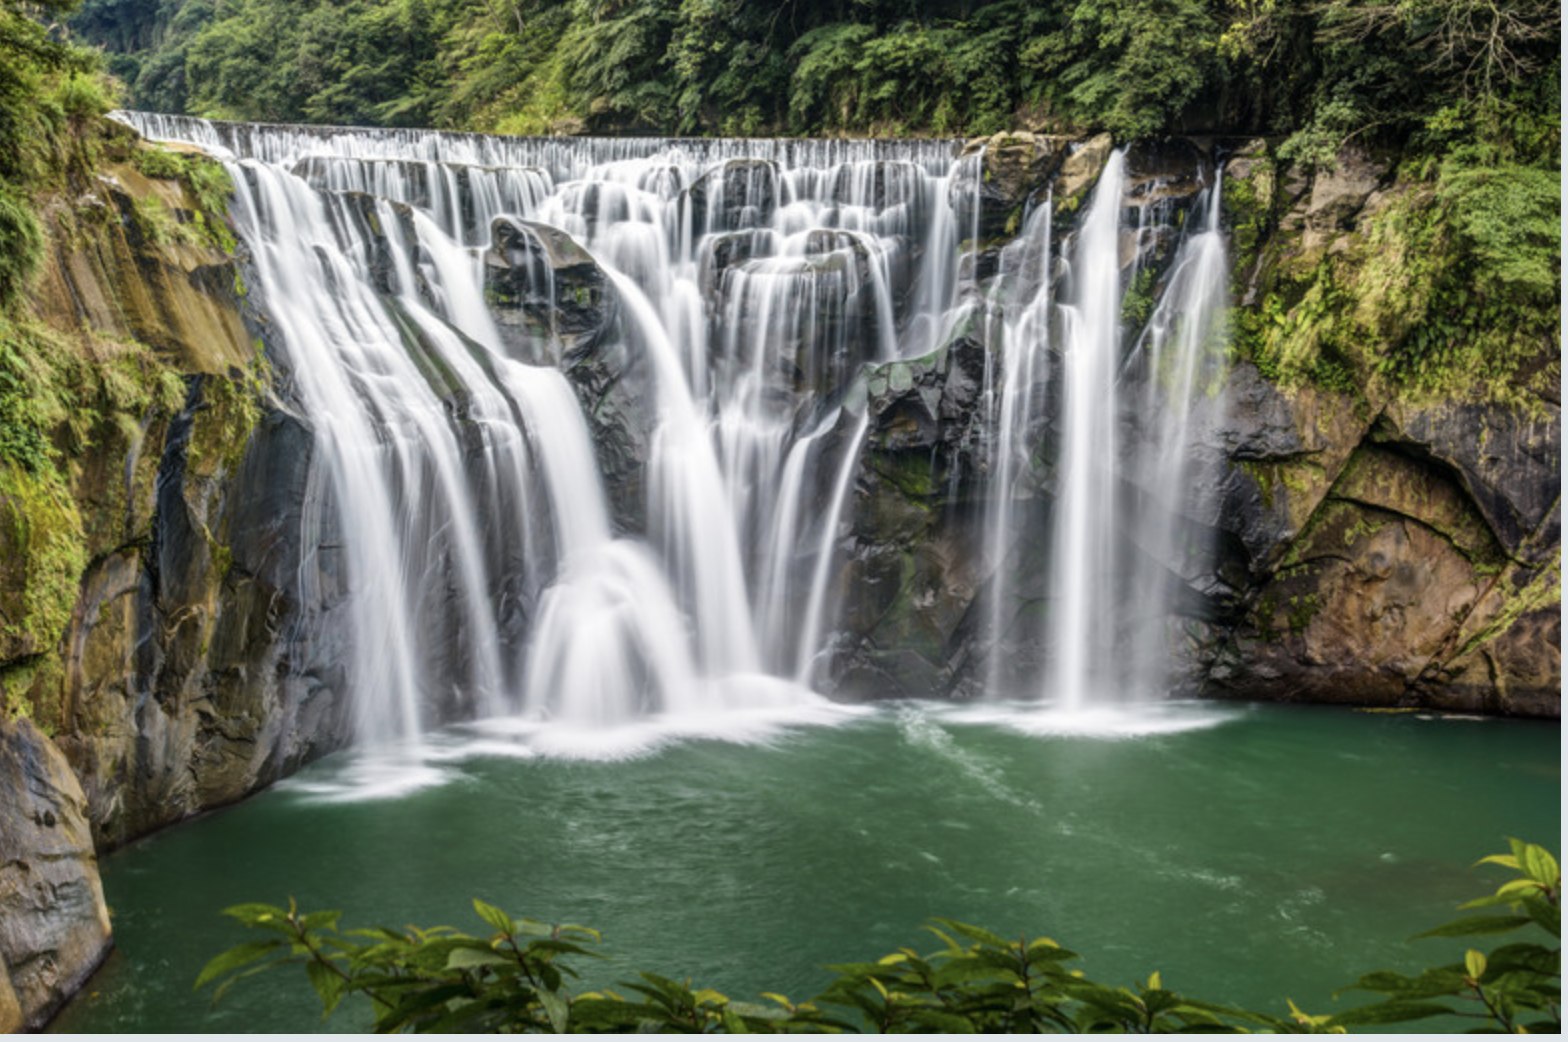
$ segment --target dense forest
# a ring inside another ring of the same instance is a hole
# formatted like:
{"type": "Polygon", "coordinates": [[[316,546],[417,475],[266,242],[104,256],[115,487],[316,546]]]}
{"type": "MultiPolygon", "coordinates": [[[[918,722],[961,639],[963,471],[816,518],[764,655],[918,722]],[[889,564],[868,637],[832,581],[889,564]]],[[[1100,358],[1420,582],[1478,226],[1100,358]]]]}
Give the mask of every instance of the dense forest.
{"type": "Polygon", "coordinates": [[[1476,136],[1533,159],[1556,151],[1559,7],[1548,0],[1028,0],[911,2],[907,0],[354,0],[86,0],[68,24],[79,39],[108,49],[110,69],[129,85],[129,103],[145,109],[245,120],[444,127],[511,133],[648,131],[669,134],[988,134],[1011,128],[1076,132],[1104,129],[1126,140],[1177,131],[1287,135],[1284,158],[1326,161],[1344,141],[1407,141],[1435,150],[1476,136]]]}

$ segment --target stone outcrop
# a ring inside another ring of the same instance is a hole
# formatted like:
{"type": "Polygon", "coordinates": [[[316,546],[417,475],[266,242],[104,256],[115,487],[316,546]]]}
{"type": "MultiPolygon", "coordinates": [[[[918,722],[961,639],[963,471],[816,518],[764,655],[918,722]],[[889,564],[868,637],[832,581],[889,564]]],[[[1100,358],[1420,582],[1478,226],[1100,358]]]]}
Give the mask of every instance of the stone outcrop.
{"type": "MultiPolygon", "coordinates": [[[[1074,153],[1067,138],[1023,132],[1003,132],[967,143],[962,154],[975,157],[980,166],[978,179],[955,177],[950,188],[950,198],[962,236],[966,239],[977,230],[981,241],[1009,238],[1020,232],[1024,213],[1060,168],[1079,170],[1087,168],[1082,149],[1074,153]]],[[[1110,135],[1105,135],[1101,165],[1110,152],[1110,135]]]]}
{"type": "Polygon", "coordinates": [[[0,1032],[40,1028],[87,979],[111,949],[110,926],[86,813],[86,801],[71,767],[30,720],[0,720],[0,851],[0,1032]]]}
{"type": "Polygon", "coordinates": [[[1421,412],[1422,423],[1412,424],[1409,404],[1391,402],[1375,413],[1367,402],[1309,388],[1285,391],[1262,382],[1244,366],[1231,381],[1233,412],[1224,440],[1229,459],[1221,515],[1212,520],[1235,550],[1230,563],[1245,606],[1207,677],[1210,694],[1378,705],[1427,705],[1521,715],[1558,715],[1560,677],[1558,449],[1561,428],[1555,415],[1528,417],[1501,405],[1443,406],[1421,412]],[[1482,427],[1514,433],[1514,439],[1496,444],[1485,465],[1472,448],[1482,427]]]}
{"type": "Polygon", "coordinates": [[[966,651],[962,625],[984,577],[977,547],[976,475],[977,419],[986,361],[984,343],[970,331],[961,331],[952,341],[925,357],[867,367],[866,388],[869,424],[849,513],[848,561],[840,577],[845,638],[835,650],[836,689],[859,698],[946,697],[966,651]]]}
{"type": "Polygon", "coordinates": [[[770,224],[779,203],[778,169],[771,161],[738,157],[719,164],[685,190],[694,238],[701,235],[770,224]]]}
{"type": "Polygon", "coordinates": [[[485,293],[510,354],[522,361],[540,365],[579,358],[602,346],[616,334],[619,305],[607,276],[590,255],[569,234],[548,225],[500,217],[493,222],[491,246],[485,255],[485,293]]]}
{"type": "Polygon", "coordinates": [[[617,526],[624,531],[639,531],[647,512],[645,471],[655,414],[653,375],[646,349],[629,338],[620,314],[622,305],[608,276],[587,251],[562,230],[532,222],[500,218],[493,223],[491,247],[485,256],[485,293],[508,353],[522,362],[559,366],[570,381],[591,427],[597,460],[617,526]]]}
{"type": "Polygon", "coordinates": [[[246,795],[347,739],[331,613],[343,594],[334,573],[336,532],[322,531],[320,546],[302,547],[302,513],[311,501],[312,433],[275,389],[265,346],[270,326],[248,291],[244,264],[219,247],[210,230],[222,215],[204,214],[182,180],[145,177],[128,158],[108,165],[91,192],[50,209],[56,247],[36,290],[37,309],[66,349],[137,374],[150,390],[98,403],[91,428],[67,462],[62,490],[15,468],[0,467],[0,513],[6,516],[7,561],[25,562],[24,568],[0,567],[0,602],[6,621],[0,641],[0,693],[11,713],[23,712],[49,731],[79,779],[84,815],[100,850],[246,795]],[[302,598],[302,561],[312,559],[312,598],[302,598]]]}

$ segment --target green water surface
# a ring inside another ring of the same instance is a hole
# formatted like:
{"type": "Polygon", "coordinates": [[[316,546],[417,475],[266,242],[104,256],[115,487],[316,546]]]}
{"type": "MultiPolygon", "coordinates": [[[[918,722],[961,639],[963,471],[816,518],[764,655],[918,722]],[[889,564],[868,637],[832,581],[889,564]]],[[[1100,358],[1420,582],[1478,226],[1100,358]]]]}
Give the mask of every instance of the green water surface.
{"type": "Polygon", "coordinates": [[[152,836],[102,861],[119,949],[53,1028],[71,1031],[294,1031],[364,1029],[368,1011],[348,1006],[326,1024],[300,970],[243,981],[215,1007],[191,983],[208,957],[249,936],[218,913],[227,904],[257,900],[345,910],[345,925],[446,923],[483,933],[468,900],[477,895],[518,915],[593,925],[604,932],[603,983],[646,967],[748,998],[765,989],[806,998],[827,981],[824,964],[879,956],[899,946],[938,947],[919,927],[932,915],[959,917],[1008,934],[1048,935],[1081,952],[1091,977],[1125,983],[1159,969],[1168,988],[1283,1013],[1286,996],[1314,1012],[1346,1007],[1330,993],[1372,967],[1415,968],[1462,952],[1464,942],[1406,938],[1453,916],[1455,904],[1495,885],[1495,871],[1470,867],[1513,834],[1558,847],[1560,827],[1559,728],[1554,724],[1370,714],[1323,708],[1192,709],[1212,725],[1138,737],[1039,735],[926,707],[882,708],[842,724],[794,729],[763,745],[689,739],[619,763],[476,754],[447,764],[442,782],[391,798],[330,801],[309,788],[344,773],[351,759],[340,755],[243,804],[152,836]]]}

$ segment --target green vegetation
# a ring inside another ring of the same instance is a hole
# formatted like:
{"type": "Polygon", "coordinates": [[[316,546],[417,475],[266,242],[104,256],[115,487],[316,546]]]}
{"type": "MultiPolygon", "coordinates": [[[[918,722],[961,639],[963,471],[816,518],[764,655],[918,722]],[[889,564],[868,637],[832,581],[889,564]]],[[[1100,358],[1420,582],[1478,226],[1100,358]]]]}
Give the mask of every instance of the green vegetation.
{"type": "Polygon", "coordinates": [[[0,150],[0,315],[19,298],[42,259],[44,236],[31,202],[36,190],[91,165],[91,155],[83,155],[76,131],[111,107],[107,83],[95,74],[90,53],[59,43],[41,19],[63,16],[73,5],[73,0],[47,0],[35,3],[0,0],[0,140],[6,143],[0,150]]]}
{"type": "MultiPolygon", "coordinates": [[[[1398,394],[1413,400],[1473,396],[1535,408],[1558,397],[1559,261],[1558,172],[1544,166],[1474,166],[1465,152],[1442,159],[1409,160],[1398,170],[1393,188],[1361,215],[1347,249],[1286,255],[1287,243],[1272,243],[1262,271],[1260,303],[1237,314],[1238,350],[1271,378],[1288,383],[1307,380],[1341,392],[1398,394]]],[[[1238,188],[1233,197],[1244,203],[1251,191],[1238,188]]],[[[1257,226],[1242,220],[1250,242],[1257,226]]]]}
{"type": "Polygon", "coordinates": [[[215,983],[215,1000],[236,982],[279,966],[302,965],[328,1016],[350,995],[369,999],[377,1031],[552,1032],[1162,1032],[1179,1031],[1320,1033],[1446,1017],[1461,1018],[1486,1031],[1560,1032],[1560,871],[1556,859],[1541,847],[1511,839],[1511,852],[1482,859],[1514,873],[1493,892],[1461,907],[1490,911],[1456,920],[1420,936],[1434,939],[1524,934],[1492,950],[1467,949],[1458,960],[1412,975],[1375,971],[1344,990],[1379,995],[1379,1000],[1335,1015],[1310,1015],[1287,1001],[1288,1014],[1277,1016],[1187,997],[1165,987],[1158,972],[1129,988],[1093,982],[1071,964],[1079,957],[1050,938],[1009,940],[986,930],[950,920],[937,920],[928,927],[943,946],[930,955],[906,947],[875,961],[834,966],[834,983],[808,1003],[767,992],[760,1003],[735,1001],[715,991],[647,972],[616,990],[572,991],[581,960],[595,957],[596,930],[517,919],[479,900],[473,904],[489,935],[472,936],[447,927],[339,931],[340,914],[247,903],[225,913],[266,936],[218,955],[200,972],[197,989],[215,983]]]}
{"type": "Polygon", "coordinates": [[[124,515],[98,499],[91,485],[96,453],[122,454],[155,419],[172,415],[185,405],[186,384],[177,368],[153,346],[72,322],[68,290],[40,277],[46,257],[103,244],[94,236],[120,234],[119,211],[103,203],[103,173],[181,182],[179,191],[133,193],[129,212],[140,261],[167,247],[210,246],[228,252],[236,245],[225,214],[232,186],[220,163],[135,144],[129,134],[101,118],[118,101],[116,85],[99,71],[97,56],[63,41],[61,22],[74,2],[0,0],[0,136],[8,145],[0,151],[0,537],[5,563],[0,566],[0,686],[4,713],[33,715],[46,730],[56,725],[60,643],[76,605],[81,579],[91,559],[123,536],[124,515]]]}
{"type": "Polygon", "coordinates": [[[1478,5],[1466,0],[1075,0],[912,3],[902,0],[502,0],[88,0],[72,23],[82,38],[105,45],[136,106],[238,119],[413,125],[519,132],[580,129],[674,133],[892,133],[987,134],[1023,124],[1072,132],[1106,129],[1125,139],[1185,129],[1287,135],[1286,158],[1329,163],[1341,143],[1402,142],[1418,134],[1430,148],[1481,135],[1523,140],[1555,134],[1558,9],[1545,0],[1478,5]]]}

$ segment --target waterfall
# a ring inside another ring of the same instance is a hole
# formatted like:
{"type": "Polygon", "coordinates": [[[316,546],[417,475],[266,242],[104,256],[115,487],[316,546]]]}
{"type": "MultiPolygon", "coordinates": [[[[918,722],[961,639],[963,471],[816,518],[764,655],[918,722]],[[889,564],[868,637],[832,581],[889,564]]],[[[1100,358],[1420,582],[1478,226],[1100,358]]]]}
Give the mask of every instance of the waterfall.
{"type": "Polygon", "coordinates": [[[1230,267],[1220,223],[1221,183],[1218,171],[1202,205],[1200,231],[1187,237],[1173,260],[1165,289],[1124,371],[1123,381],[1142,421],[1131,458],[1125,461],[1144,500],[1133,513],[1129,536],[1138,549],[1127,585],[1127,604],[1143,607],[1132,614],[1125,674],[1130,691],[1151,691],[1167,682],[1170,609],[1178,580],[1192,580],[1207,566],[1210,549],[1201,533],[1191,532],[1183,519],[1214,514],[1214,505],[1201,500],[1215,484],[1195,479],[1207,464],[1192,457],[1192,413],[1199,400],[1215,395],[1225,374],[1230,267]]]}
{"type": "Polygon", "coordinates": [[[1125,567],[1115,533],[1126,530],[1152,559],[1176,560],[1185,545],[1157,511],[1118,525],[1123,414],[1159,416],[1132,458],[1150,503],[1181,511],[1187,402],[1211,381],[1207,351],[1223,307],[1224,249],[1211,200],[1207,231],[1186,237],[1150,325],[1124,353],[1121,312],[1125,156],[1112,155],[1072,235],[1058,234],[1052,196],[1042,192],[991,275],[982,275],[985,150],[958,158],[958,142],[510,138],[428,132],[235,124],[141,113],[117,114],[148,138],[196,145],[224,162],[235,184],[234,214],[281,388],[315,430],[315,490],[306,520],[333,583],[302,582],[346,603],[344,681],[363,743],[414,747],[437,722],[496,717],[603,729],[664,714],[702,715],[815,702],[832,684],[841,568],[866,454],[877,450],[866,376],[875,367],[928,356],[977,326],[987,345],[978,445],[986,466],[981,557],[996,571],[984,599],[987,691],[1019,696],[995,665],[1026,629],[1019,602],[1047,603],[1045,696],[1073,708],[1114,696],[1119,608],[1132,588],[1163,598],[1168,577],[1125,567]],[[1049,544],[1049,578],[1016,576],[1008,562],[1021,544],[1049,544]],[[1118,400],[1126,385],[1148,396],[1140,405],[1118,400]],[[1047,531],[1038,507],[1054,501],[1047,531]]]}
{"type": "Polygon", "coordinates": [[[1004,695],[1034,697],[1064,714],[1146,701],[1163,693],[1171,679],[1167,653],[1180,581],[1195,578],[1207,560],[1203,535],[1183,520],[1204,513],[1193,500],[1199,488],[1189,441],[1191,412],[1200,397],[1214,393],[1224,372],[1228,266],[1220,226],[1217,178],[1207,193],[1171,261],[1151,317],[1129,352],[1124,346],[1124,295],[1169,215],[1148,200],[1136,204],[1136,227],[1126,227],[1129,204],[1125,153],[1111,155],[1075,229],[1054,257],[1052,200],[1033,211],[1021,236],[1001,252],[998,276],[985,302],[986,339],[1000,348],[987,367],[985,400],[994,433],[985,532],[987,558],[995,567],[984,612],[990,641],[985,688],[1004,695]],[[1044,427],[1056,429],[1055,476],[1044,576],[1020,569],[1017,545],[1042,510],[1030,497],[1040,483],[1032,474],[1044,427]],[[1045,604],[1044,665],[1035,681],[1019,676],[1013,652],[1028,625],[1019,612],[1028,603],[1045,604]]]}
{"type": "Polygon", "coordinates": [[[362,741],[412,744],[440,718],[509,715],[601,728],[655,713],[714,713],[762,702],[803,699],[833,614],[835,557],[868,417],[844,404],[866,365],[898,358],[919,309],[946,310],[956,283],[946,239],[954,143],[512,139],[419,132],[243,125],[128,112],[119,116],[151,139],[192,143],[225,161],[235,185],[234,219],[250,257],[282,384],[315,428],[320,477],[311,530],[337,534],[351,623],[345,672],[362,741]],[[640,381],[650,403],[640,463],[645,495],[641,519],[618,516],[600,468],[591,415],[570,372],[585,351],[622,352],[640,367],[610,380],[640,381]],[[518,275],[527,295],[543,297],[549,322],[526,342],[498,324],[486,279],[498,219],[533,258],[518,275]],[[560,258],[576,250],[602,275],[613,327],[586,350],[582,329],[564,330],[575,287],[562,281],[560,258]],[[784,685],[731,682],[770,673],[784,685]]]}
{"type": "Polygon", "coordinates": [[[986,525],[986,554],[995,567],[986,609],[986,625],[991,644],[985,687],[990,692],[1019,694],[1001,673],[1020,598],[1039,597],[1044,591],[1020,589],[1013,569],[1004,566],[1023,523],[1020,499],[1026,493],[1022,479],[1030,470],[1033,448],[1030,435],[1037,427],[1044,409],[1054,296],[1052,273],[1053,201],[1050,195],[1031,215],[1020,238],[1003,249],[999,262],[999,276],[985,304],[986,342],[998,345],[997,351],[988,355],[983,400],[994,431],[986,525]]]}
{"type": "Polygon", "coordinates": [[[1091,198],[1072,253],[1073,303],[1063,307],[1062,413],[1052,563],[1050,646],[1055,658],[1046,691],[1064,711],[1081,710],[1090,701],[1117,697],[1108,676],[1116,663],[1114,575],[1118,441],[1115,375],[1119,367],[1121,313],[1120,238],[1125,157],[1120,151],[1110,157],[1091,198]]]}

